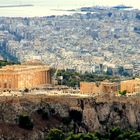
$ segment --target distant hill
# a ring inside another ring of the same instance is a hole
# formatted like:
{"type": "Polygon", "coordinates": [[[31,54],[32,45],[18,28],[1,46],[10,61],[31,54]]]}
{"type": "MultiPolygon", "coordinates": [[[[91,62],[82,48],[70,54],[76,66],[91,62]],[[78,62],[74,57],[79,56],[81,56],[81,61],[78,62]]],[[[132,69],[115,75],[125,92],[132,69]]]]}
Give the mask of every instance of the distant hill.
{"type": "Polygon", "coordinates": [[[134,7],[129,6],[119,5],[117,6],[110,7],[100,6],[88,7],[84,7],[80,8],[80,11],[85,12],[95,12],[97,10],[103,10],[109,8],[114,8],[119,10],[120,9],[126,9],[130,8],[129,9],[134,7]]]}
{"type": "Polygon", "coordinates": [[[118,5],[118,6],[111,7],[113,8],[120,9],[125,9],[132,8],[134,7],[122,5],[118,5]]]}

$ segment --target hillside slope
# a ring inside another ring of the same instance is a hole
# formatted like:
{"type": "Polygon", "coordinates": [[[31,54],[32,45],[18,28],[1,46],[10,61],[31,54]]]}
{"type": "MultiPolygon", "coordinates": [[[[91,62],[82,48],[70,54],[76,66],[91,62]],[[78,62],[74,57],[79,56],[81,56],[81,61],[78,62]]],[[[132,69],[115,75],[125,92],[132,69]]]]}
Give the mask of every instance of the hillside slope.
{"type": "Polygon", "coordinates": [[[63,123],[63,117],[69,117],[69,110],[77,110],[82,112],[83,114],[82,124],[85,125],[79,125],[78,128],[82,133],[88,131],[93,132],[98,130],[104,132],[111,128],[115,127],[135,129],[139,130],[140,126],[140,99],[132,97],[126,98],[128,97],[111,97],[105,96],[93,98],[63,97],[64,96],[58,97],[41,95],[37,96],[29,95],[25,95],[21,97],[1,97],[0,100],[0,139],[4,138],[7,140],[12,140],[12,139],[16,140],[20,139],[21,140],[43,140],[48,132],[52,128],[57,128],[66,129],[66,127],[63,123]],[[19,127],[17,121],[19,116],[24,114],[28,114],[33,122],[34,126],[33,130],[27,130],[19,127]],[[44,119],[40,114],[40,110],[42,110],[48,114],[48,118],[44,119]]]}

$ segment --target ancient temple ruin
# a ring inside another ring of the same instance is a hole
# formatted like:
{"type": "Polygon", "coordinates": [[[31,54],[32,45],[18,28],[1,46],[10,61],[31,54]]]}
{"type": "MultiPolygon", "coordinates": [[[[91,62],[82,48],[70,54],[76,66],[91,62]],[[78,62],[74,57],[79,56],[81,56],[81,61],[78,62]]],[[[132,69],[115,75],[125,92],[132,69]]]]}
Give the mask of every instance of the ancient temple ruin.
{"type": "Polygon", "coordinates": [[[0,89],[3,90],[7,89],[16,90],[28,88],[33,88],[38,87],[42,85],[51,84],[51,69],[47,66],[40,63],[23,63],[25,64],[17,65],[11,65],[5,66],[0,69],[0,89]]]}

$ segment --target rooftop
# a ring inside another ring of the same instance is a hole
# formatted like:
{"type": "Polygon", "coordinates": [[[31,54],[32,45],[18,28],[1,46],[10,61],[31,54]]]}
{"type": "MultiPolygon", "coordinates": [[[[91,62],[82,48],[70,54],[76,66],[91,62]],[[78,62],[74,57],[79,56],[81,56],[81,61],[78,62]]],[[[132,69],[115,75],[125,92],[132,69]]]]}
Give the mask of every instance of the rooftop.
{"type": "Polygon", "coordinates": [[[0,69],[0,72],[10,72],[8,71],[13,72],[24,71],[32,69],[48,69],[49,71],[50,67],[46,65],[45,65],[40,62],[41,63],[37,62],[29,61],[31,62],[26,62],[20,65],[21,64],[13,65],[9,65],[5,66],[0,69]]]}

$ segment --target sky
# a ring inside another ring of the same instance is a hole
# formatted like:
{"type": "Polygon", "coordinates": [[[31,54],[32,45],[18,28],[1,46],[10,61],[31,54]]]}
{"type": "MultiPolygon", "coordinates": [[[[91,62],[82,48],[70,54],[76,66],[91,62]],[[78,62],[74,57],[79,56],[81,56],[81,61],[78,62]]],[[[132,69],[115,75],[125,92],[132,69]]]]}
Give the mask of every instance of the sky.
{"type": "Polygon", "coordinates": [[[70,7],[75,6],[73,7],[85,6],[100,5],[107,6],[118,5],[123,4],[129,6],[133,6],[137,8],[140,8],[140,0],[0,0],[0,5],[7,4],[18,4],[16,3],[23,4],[32,4],[46,6],[55,7],[59,7],[61,8],[66,7],[70,7]]]}
{"type": "Polygon", "coordinates": [[[28,4],[32,4],[35,6],[31,7],[24,7],[0,8],[0,16],[15,16],[13,17],[22,16],[28,16],[30,17],[35,16],[39,16],[56,15],[70,14],[72,13],[67,13],[63,11],[52,11],[52,9],[74,9],[89,6],[110,6],[123,5],[121,4],[128,6],[132,6],[135,8],[136,8],[140,9],[140,0],[0,0],[0,6],[3,5],[11,5],[28,4]]]}

